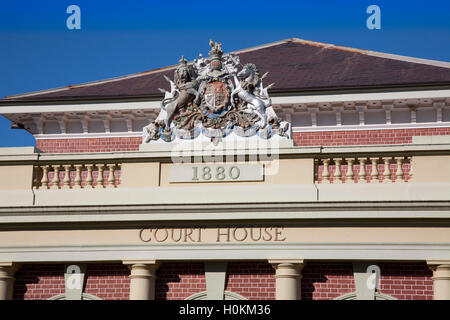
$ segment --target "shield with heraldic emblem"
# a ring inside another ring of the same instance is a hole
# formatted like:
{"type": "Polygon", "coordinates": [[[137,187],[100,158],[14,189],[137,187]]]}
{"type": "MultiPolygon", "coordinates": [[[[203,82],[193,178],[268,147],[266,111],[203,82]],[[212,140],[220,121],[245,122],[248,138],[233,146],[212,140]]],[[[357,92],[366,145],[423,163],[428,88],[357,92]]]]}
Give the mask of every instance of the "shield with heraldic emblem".
{"type": "Polygon", "coordinates": [[[227,91],[226,84],[222,82],[217,81],[213,82],[207,84],[206,86],[204,95],[205,103],[209,109],[215,113],[222,111],[227,105],[229,100],[228,92],[227,91]]]}

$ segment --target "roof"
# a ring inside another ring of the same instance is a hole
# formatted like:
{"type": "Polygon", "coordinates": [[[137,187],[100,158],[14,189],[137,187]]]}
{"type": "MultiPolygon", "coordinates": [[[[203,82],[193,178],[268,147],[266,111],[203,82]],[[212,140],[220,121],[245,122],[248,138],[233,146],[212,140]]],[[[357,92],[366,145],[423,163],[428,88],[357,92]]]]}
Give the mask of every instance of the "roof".
{"type": "MultiPolygon", "coordinates": [[[[270,72],[265,81],[268,84],[274,82],[275,86],[271,89],[271,93],[334,89],[408,86],[427,85],[450,85],[450,63],[438,61],[414,58],[351,48],[293,38],[252,48],[236,51],[239,55],[242,64],[253,63],[257,65],[261,73],[270,72]]],[[[163,76],[173,77],[174,66],[167,67],[111,79],[6,97],[0,101],[37,101],[122,98],[143,97],[158,97],[162,95],[157,89],[169,86],[163,76]]]]}

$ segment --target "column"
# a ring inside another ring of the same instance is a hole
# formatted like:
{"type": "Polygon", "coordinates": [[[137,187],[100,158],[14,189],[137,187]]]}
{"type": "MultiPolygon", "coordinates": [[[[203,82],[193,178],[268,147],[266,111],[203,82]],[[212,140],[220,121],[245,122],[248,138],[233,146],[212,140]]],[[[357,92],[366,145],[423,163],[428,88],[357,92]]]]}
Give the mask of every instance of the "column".
{"type": "Polygon", "coordinates": [[[276,300],[301,300],[301,271],[305,264],[303,260],[289,260],[275,259],[273,260],[269,260],[269,262],[273,267],[276,271],[275,275],[276,283],[276,300]]]}
{"type": "Polygon", "coordinates": [[[432,276],[434,291],[434,300],[450,300],[450,260],[444,260],[440,261],[427,261],[428,265],[433,272],[433,278],[432,276]]]}
{"type": "Polygon", "coordinates": [[[13,287],[15,278],[14,277],[14,272],[17,270],[18,266],[17,264],[10,262],[0,262],[0,300],[12,300],[13,298],[13,287]]]}
{"type": "Polygon", "coordinates": [[[130,293],[129,300],[155,300],[155,286],[156,272],[160,264],[160,263],[155,260],[146,260],[144,261],[123,261],[124,264],[129,265],[130,271],[130,293]]]}

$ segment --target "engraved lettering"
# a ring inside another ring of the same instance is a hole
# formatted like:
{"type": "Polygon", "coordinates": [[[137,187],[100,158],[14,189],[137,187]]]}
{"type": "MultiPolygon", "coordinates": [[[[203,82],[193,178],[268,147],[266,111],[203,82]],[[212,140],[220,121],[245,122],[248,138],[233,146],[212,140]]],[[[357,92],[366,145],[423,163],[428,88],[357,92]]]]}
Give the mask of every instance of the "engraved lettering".
{"type": "Polygon", "coordinates": [[[182,236],[182,229],[180,228],[181,229],[177,229],[173,228],[175,229],[171,229],[171,237],[172,241],[177,242],[179,242],[181,240],[182,236]],[[175,238],[175,237],[174,233],[175,235],[176,230],[179,230],[178,238],[175,238]]]}
{"type": "Polygon", "coordinates": [[[226,242],[230,242],[230,228],[226,228],[225,231],[226,232],[221,232],[221,228],[218,228],[217,231],[217,238],[216,242],[221,242],[221,236],[226,236],[226,242]]]}
{"type": "Polygon", "coordinates": [[[248,233],[246,228],[234,228],[232,233],[234,240],[235,240],[239,242],[243,241],[247,238],[248,234],[248,233]],[[241,230],[243,231],[243,233],[240,238],[239,236],[239,233],[236,231],[241,230]]]}
{"type": "Polygon", "coordinates": [[[201,235],[202,237],[202,228],[198,228],[198,238],[197,242],[202,242],[201,235]]]}
{"type": "Polygon", "coordinates": [[[275,239],[273,240],[278,241],[284,241],[287,239],[283,236],[282,235],[282,230],[283,232],[284,228],[277,228],[279,227],[275,228],[275,239]]]}
{"type": "Polygon", "coordinates": [[[261,239],[262,233],[262,228],[250,228],[250,238],[254,241],[259,241],[261,239]],[[256,230],[260,231],[258,233],[258,237],[256,238],[254,234],[255,233],[255,229],[256,230]]]}
{"type": "Polygon", "coordinates": [[[193,228],[187,228],[186,230],[185,228],[184,241],[185,242],[187,242],[188,237],[191,242],[195,242],[195,241],[191,236],[194,230],[193,228]]]}
{"type": "Polygon", "coordinates": [[[146,242],[150,242],[151,240],[151,229],[141,229],[139,233],[139,238],[140,236],[141,241],[146,242]]]}
{"type": "Polygon", "coordinates": [[[168,231],[166,230],[168,229],[155,229],[154,233],[154,237],[157,242],[162,242],[166,241],[169,235],[168,231]],[[163,231],[164,235],[162,238],[158,238],[158,231],[163,231]]]}
{"type": "Polygon", "coordinates": [[[240,171],[239,167],[235,166],[233,166],[232,168],[231,166],[229,173],[230,177],[234,180],[238,179],[240,176],[240,171]]]}
{"type": "Polygon", "coordinates": [[[272,239],[272,234],[267,230],[271,230],[274,228],[264,228],[264,231],[265,235],[263,235],[263,240],[266,241],[271,241],[272,239]],[[267,234],[267,238],[266,236],[267,234]]]}

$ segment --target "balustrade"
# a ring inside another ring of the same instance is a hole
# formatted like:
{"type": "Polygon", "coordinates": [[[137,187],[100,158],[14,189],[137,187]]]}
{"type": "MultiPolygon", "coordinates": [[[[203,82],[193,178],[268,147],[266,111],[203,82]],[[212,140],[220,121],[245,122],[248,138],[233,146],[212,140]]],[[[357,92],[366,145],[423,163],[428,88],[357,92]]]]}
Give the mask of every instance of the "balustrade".
{"type": "Polygon", "coordinates": [[[383,183],[406,182],[411,180],[412,176],[411,156],[402,156],[400,157],[351,157],[321,158],[315,159],[315,182],[322,183],[383,183]]]}
{"type": "Polygon", "coordinates": [[[54,164],[38,165],[34,167],[34,172],[33,189],[70,189],[113,188],[120,186],[120,177],[121,165],[114,163],[90,163],[86,164],[54,164]]]}

